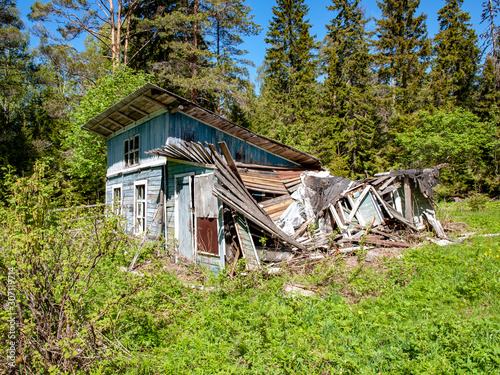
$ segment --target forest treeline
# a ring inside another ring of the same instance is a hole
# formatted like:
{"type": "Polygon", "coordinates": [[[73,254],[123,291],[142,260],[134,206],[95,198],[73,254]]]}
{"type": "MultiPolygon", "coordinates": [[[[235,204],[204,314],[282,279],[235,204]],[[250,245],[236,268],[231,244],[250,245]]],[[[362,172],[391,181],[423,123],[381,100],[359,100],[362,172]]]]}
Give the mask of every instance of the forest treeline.
{"type": "Polygon", "coordinates": [[[500,63],[499,0],[485,0],[482,4],[482,31],[474,30],[468,13],[462,10],[463,0],[446,0],[437,15],[418,12],[419,0],[377,0],[382,15],[380,19],[367,19],[361,0],[332,0],[328,10],[332,16],[324,40],[320,41],[310,32],[311,25],[305,0],[276,0],[270,25],[257,25],[253,19],[251,2],[242,0],[59,0],[34,2],[28,17],[35,26],[28,31],[22,23],[15,0],[0,0],[0,176],[30,175],[36,163],[47,165],[46,179],[52,180],[67,204],[102,201],[106,168],[105,141],[81,129],[82,124],[146,82],[152,82],[181,95],[245,127],[317,156],[333,174],[355,178],[394,168],[421,168],[443,163],[450,163],[442,172],[442,195],[463,195],[473,191],[497,195],[500,191],[500,63]],[[265,33],[266,53],[259,69],[258,88],[250,80],[247,69],[255,63],[246,59],[244,37],[265,33]],[[427,17],[438,17],[439,30],[433,38],[429,36],[426,27],[427,17]],[[85,49],[76,49],[72,43],[77,38],[85,38],[85,49]],[[30,48],[30,36],[36,35],[40,42],[36,48],[30,48]]]}

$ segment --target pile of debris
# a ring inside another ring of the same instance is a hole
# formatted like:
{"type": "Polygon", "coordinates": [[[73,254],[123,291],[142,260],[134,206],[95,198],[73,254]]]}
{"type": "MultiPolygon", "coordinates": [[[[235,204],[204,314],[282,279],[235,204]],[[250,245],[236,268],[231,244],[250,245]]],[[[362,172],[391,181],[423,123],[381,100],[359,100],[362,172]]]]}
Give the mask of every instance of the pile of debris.
{"type": "Polygon", "coordinates": [[[249,269],[260,268],[262,261],[278,262],[306,256],[312,258],[334,252],[349,252],[364,244],[377,247],[410,247],[404,235],[425,230],[433,230],[438,238],[447,238],[435,215],[433,187],[439,183],[439,170],[443,165],[421,170],[414,169],[385,172],[361,181],[355,181],[345,178],[331,175],[326,171],[261,166],[236,163],[231,156],[225,142],[219,143],[221,155],[213,145],[190,142],[182,142],[177,145],[169,145],[160,150],[155,150],[155,154],[177,159],[191,160],[200,163],[212,165],[218,182],[214,184],[213,194],[225,204],[224,221],[226,236],[226,254],[228,263],[234,263],[239,257],[246,257],[249,269]]]}

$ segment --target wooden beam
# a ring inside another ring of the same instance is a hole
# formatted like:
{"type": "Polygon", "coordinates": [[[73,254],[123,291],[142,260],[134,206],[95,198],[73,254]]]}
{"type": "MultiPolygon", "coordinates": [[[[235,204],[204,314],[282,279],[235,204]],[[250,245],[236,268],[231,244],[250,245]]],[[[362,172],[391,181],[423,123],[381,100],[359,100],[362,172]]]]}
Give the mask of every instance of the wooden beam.
{"type": "Polygon", "coordinates": [[[147,116],[151,115],[147,112],[131,104],[130,103],[129,108],[131,108],[133,110],[146,116],[147,116]]]}
{"type": "Polygon", "coordinates": [[[218,144],[226,160],[227,164],[231,170],[238,179],[243,182],[242,178],[231,155],[226,143],[223,141],[224,142],[219,142],[218,144]]]}
{"type": "Polygon", "coordinates": [[[117,121],[109,117],[105,118],[113,124],[117,126],[121,129],[125,127],[125,126],[120,123],[117,121]]]}
{"type": "Polygon", "coordinates": [[[98,127],[99,128],[104,130],[108,132],[110,133],[108,134],[112,134],[115,133],[111,130],[99,124],[98,127]]]}
{"type": "Polygon", "coordinates": [[[131,117],[120,111],[116,111],[117,114],[118,112],[118,114],[132,122],[136,122],[137,120],[131,117]]]}
{"type": "Polygon", "coordinates": [[[161,107],[168,110],[171,108],[166,104],[157,100],[146,95],[141,96],[148,101],[161,107]]]}

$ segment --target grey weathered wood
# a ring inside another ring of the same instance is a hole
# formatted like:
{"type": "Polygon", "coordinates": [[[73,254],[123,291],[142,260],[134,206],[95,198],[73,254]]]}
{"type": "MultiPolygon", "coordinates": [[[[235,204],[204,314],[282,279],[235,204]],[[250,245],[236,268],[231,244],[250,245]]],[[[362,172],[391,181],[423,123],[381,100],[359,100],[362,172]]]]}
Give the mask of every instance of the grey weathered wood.
{"type": "Polygon", "coordinates": [[[116,113],[132,122],[136,122],[137,120],[120,111],[116,111],[116,113]]]}
{"type": "Polygon", "coordinates": [[[125,127],[125,126],[110,117],[108,117],[107,120],[113,124],[117,126],[121,129],[125,127]]]}
{"type": "Polygon", "coordinates": [[[412,203],[411,198],[411,188],[408,175],[404,175],[404,189],[405,209],[405,217],[408,221],[412,222],[413,220],[412,203]]]}
{"type": "Polygon", "coordinates": [[[211,174],[195,176],[194,179],[194,195],[196,215],[197,217],[206,218],[218,218],[219,209],[217,200],[212,194],[213,187],[215,182],[215,177],[213,173],[211,174]]]}
{"type": "MultiPolygon", "coordinates": [[[[396,178],[396,176],[392,176],[394,177],[391,177],[378,188],[379,191],[381,192],[389,186],[396,178]]],[[[384,195],[383,193],[380,194],[384,195]]]]}
{"type": "Polygon", "coordinates": [[[145,116],[148,116],[151,115],[147,112],[131,104],[130,103],[129,108],[130,108],[135,111],[145,116]]]}
{"type": "Polygon", "coordinates": [[[146,95],[143,95],[142,98],[146,99],[146,100],[163,108],[168,110],[169,108],[169,106],[168,105],[163,103],[163,102],[157,100],[146,95]]]}
{"type": "Polygon", "coordinates": [[[243,215],[235,215],[235,228],[238,235],[238,238],[243,255],[247,260],[247,268],[251,270],[259,269],[261,268],[259,256],[255,248],[250,232],[247,221],[243,215]]]}

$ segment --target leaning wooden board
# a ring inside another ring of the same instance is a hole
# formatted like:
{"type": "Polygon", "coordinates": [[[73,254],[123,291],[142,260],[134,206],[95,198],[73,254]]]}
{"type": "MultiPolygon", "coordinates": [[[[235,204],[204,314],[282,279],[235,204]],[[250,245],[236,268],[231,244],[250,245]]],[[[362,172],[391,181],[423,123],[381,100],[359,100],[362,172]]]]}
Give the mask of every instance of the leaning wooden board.
{"type": "Polygon", "coordinates": [[[260,261],[251,236],[249,227],[245,217],[240,214],[235,214],[235,226],[240,244],[243,254],[247,261],[247,267],[251,270],[260,269],[260,261]]]}

